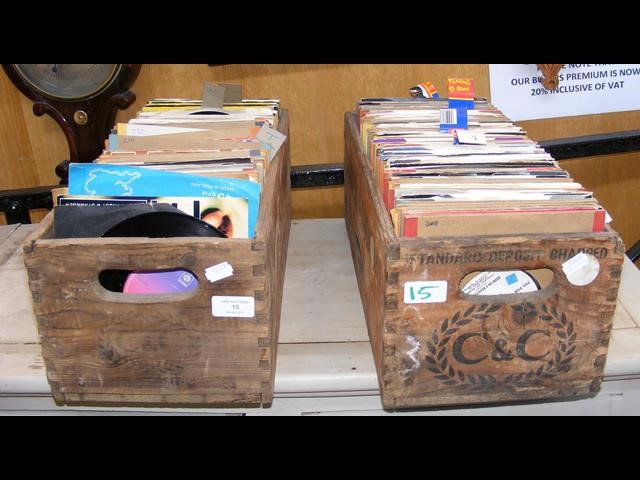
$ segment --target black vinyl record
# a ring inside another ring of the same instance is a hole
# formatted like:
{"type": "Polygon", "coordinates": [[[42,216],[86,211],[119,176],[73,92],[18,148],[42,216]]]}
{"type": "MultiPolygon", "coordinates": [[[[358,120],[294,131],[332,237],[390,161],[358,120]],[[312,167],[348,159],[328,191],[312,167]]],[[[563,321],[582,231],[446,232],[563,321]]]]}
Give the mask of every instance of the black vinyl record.
{"type": "MultiPolygon", "coordinates": [[[[118,223],[101,236],[106,237],[140,237],[157,238],[180,237],[226,237],[220,231],[208,223],[178,211],[153,211],[133,216],[118,223]]],[[[133,272],[118,270],[109,270],[101,272],[99,279],[100,283],[108,290],[116,292],[123,292],[124,286],[129,276],[133,272]]]]}
{"type": "Polygon", "coordinates": [[[106,237],[139,237],[158,238],[181,237],[218,237],[227,238],[217,228],[203,221],[186,214],[180,212],[160,211],[144,213],[126,219],[112,227],[101,236],[106,237]]]}
{"type": "MultiPolygon", "coordinates": [[[[57,207],[56,213],[56,233],[62,238],[84,237],[88,236],[101,237],[135,237],[158,238],[183,237],[214,237],[225,238],[224,234],[212,225],[185,213],[170,205],[160,204],[156,205],[132,205],[120,207],[94,207],[90,206],[74,207],[57,207]]],[[[112,292],[122,292],[129,275],[134,272],[127,270],[104,270],[98,274],[98,280],[103,287],[112,292]]]]}
{"type": "MultiPolygon", "coordinates": [[[[98,206],[73,206],[55,207],[54,227],[57,238],[116,237],[169,238],[174,237],[212,237],[227,238],[222,232],[210,224],[185,213],[170,205],[164,204],[137,204],[114,207],[98,206]]],[[[129,275],[136,272],[126,270],[105,270],[99,273],[99,283],[108,290],[114,292],[122,292],[129,275]]]]}
{"type": "Polygon", "coordinates": [[[107,206],[59,206],[54,209],[54,226],[55,238],[135,237],[161,238],[178,237],[226,237],[220,230],[205,222],[181,211],[172,205],[164,204],[131,204],[129,205],[107,206]]]}

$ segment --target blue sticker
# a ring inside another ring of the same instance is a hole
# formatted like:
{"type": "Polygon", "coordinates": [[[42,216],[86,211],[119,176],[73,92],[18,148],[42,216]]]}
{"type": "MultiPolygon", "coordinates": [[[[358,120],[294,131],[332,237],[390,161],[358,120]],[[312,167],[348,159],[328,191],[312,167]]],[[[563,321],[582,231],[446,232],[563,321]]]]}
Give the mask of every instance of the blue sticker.
{"type": "Polygon", "coordinates": [[[515,273],[511,273],[513,274],[508,275],[505,279],[508,285],[511,285],[517,282],[518,281],[517,276],[515,273]]]}

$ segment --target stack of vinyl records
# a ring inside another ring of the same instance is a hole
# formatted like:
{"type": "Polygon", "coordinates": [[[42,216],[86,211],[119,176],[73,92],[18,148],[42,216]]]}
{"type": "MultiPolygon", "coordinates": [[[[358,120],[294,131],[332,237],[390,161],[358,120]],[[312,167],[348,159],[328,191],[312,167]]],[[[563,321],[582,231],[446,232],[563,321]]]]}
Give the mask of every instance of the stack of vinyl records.
{"type": "MultiPolygon", "coordinates": [[[[214,107],[204,106],[200,100],[172,98],[151,100],[130,122],[115,124],[102,155],[92,163],[70,164],[68,189],[54,191],[55,212],[54,223],[57,238],[116,237],[166,238],[171,237],[215,237],[249,239],[255,236],[261,196],[270,163],[286,138],[277,130],[280,111],[279,101],[271,99],[240,99],[214,107]]],[[[198,284],[197,277],[187,269],[149,271],[107,270],[101,272],[99,279],[102,286],[111,291],[127,294],[151,294],[182,293],[192,291],[198,284]]]]}
{"type": "Polygon", "coordinates": [[[449,108],[446,100],[403,98],[361,99],[357,109],[362,143],[384,202],[399,237],[423,237],[432,238],[455,236],[597,232],[604,230],[608,216],[593,195],[570,177],[551,156],[499,110],[485,101],[475,101],[473,110],[468,110],[468,128],[443,130],[441,126],[441,112],[449,108]]]}
{"type": "Polygon", "coordinates": [[[280,108],[278,100],[266,99],[242,101],[226,104],[221,108],[203,108],[201,101],[185,99],[158,99],[150,101],[129,123],[118,123],[114,128],[102,155],[91,164],[71,164],[68,191],[56,194],[57,205],[116,205],[136,203],[168,203],[185,213],[212,224],[228,238],[253,238],[259,210],[260,194],[269,164],[274,155],[257,137],[264,127],[273,132],[277,128],[280,108]]]}

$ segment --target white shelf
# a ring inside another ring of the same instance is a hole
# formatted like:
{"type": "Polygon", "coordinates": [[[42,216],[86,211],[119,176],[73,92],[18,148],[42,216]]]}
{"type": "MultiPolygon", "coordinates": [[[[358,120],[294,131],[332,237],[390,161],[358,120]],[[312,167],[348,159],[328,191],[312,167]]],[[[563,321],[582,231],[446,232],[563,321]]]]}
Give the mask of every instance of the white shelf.
{"type": "Polygon", "coordinates": [[[33,227],[0,227],[0,401],[0,414],[129,414],[210,415],[217,414],[284,415],[322,414],[339,415],[521,415],[640,415],[640,272],[629,260],[625,262],[602,390],[595,398],[573,401],[453,409],[387,412],[382,409],[375,369],[343,219],[324,220],[294,220],[292,226],[284,287],[279,349],[276,367],[274,400],[271,408],[199,409],[109,407],[59,407],[53,402],[47,382],[19,244],[33,227]]]}

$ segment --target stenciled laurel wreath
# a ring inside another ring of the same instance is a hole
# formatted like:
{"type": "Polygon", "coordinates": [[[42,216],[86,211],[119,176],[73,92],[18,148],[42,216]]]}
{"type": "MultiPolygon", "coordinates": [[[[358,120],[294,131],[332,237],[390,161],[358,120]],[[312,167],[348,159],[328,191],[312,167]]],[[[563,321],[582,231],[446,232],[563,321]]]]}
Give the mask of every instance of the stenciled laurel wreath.
{"type": "MultiPolygon", "coordinates": [[[[568,322],[565,313],[559,313],[555,307],[548,308],[542,303],[542,314],[538,316],[542,321],[546,322],[555,330],[555,334],[560,340],[557,348],[552,358],[545,364],[540,366],[537,370],[518,374],[512,374],[500,380],[492,375],[468,374],[450,364],[447,358],[447,346],[454,335],[464,326],[474,321],[484,321],[492,314],[501,309],[503,305],[480,304],[472,306],[463,313],[457,312],[451,319],[447,319],[441,324],[440,329],[433,332],[431,340],[427,342],[427,348],[429,352],[425,357],[428,370],[435,374],[436,379],[450,386],[478,387],[490,385],[501,385],[519,383],[540,383],[545,379],[551,379],[559,374],[570,370],[576,347],[576,333],[572,322],[568,322]]],[[[538,313],[534,304],[530,303],[511,307],[515,313],[527,318],[537,317],[538,313]]]]}

